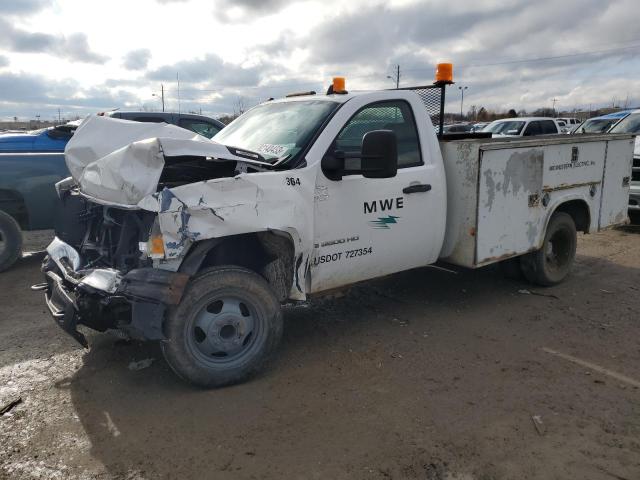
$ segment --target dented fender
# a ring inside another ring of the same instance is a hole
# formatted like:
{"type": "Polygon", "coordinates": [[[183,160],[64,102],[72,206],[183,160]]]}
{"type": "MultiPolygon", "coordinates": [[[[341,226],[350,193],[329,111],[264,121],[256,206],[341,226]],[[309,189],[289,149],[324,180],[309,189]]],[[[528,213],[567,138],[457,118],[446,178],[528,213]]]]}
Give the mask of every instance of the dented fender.
{"type": "Polygon", "coordinates": [[[314,211],[315,169],[305,168],[280,172],[244,173],[232,177],[207,180],[160,191],[147,196],[137,204],[140,208],[157,213],[167,260],[183,260],[193,243],[211,239],[217,239],[229,236],[268,231],[279,231],[287,233],[293,241],[295,264],[294,281],[289,298],[304,299],[306,291],[305,287],[308,261],[313,235],[313,220],[309,213],[314,211]]]}

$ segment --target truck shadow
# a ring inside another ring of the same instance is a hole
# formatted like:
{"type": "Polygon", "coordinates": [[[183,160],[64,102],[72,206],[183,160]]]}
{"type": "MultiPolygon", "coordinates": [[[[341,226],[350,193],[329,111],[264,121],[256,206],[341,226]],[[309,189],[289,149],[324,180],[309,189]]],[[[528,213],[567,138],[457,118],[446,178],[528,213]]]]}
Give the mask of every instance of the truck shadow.
{"type": "MultiPolygon", "coordinates": [[[[91,453],[115,477],[141,473],[150,478],[225,478],[236,475],[247,477],[309,478],[314,471],[339,473],[359,462],[384,462],[385,455],[397,447],[409,448],[403,438],[388,439],[380,428],[414,428],[415,419],[430,414],[429,422],[438,422],[437,416],[462,415],[469,411],[472,391],[451,397],[452,378],[485,374],[476,357],[515,341],[528,329],[548,329],[544,310],[556,309],[578,289],[587,296],[606,288],[613,291],[613,280],[619,280],[615,288],[623,297],[639,272],[598,258],[579,256],[576,271],[565,284],[549,289],[536,289],[527,284],[503,279],[496,268],[452,273],[429,268],[412,270],[359,285],[342,298],[313,300],[309,304],[285,308],[285,334],[279,354],[266,372],[242,385],[206,391],[182,383],[165,364],[158,345],[116,342],[110,337],[97,336],[80,369],[58,388],[69,388],[75,409],[91,443],[91,453]],[[447,398],[429,414],[412,402],[427,392],[447,398]],[[147,369],[129,370],[129,363],[151,358],[155,360],[147,369]],[[485,352],[473,343],[493,336],[485,352]],[[429,348],[415,345],[430,340],[429,348]]],[[[430,455],[427,441],[420,455],[430,455]]],[[[616,293],[605,300],[615,301],[616,293]]],[[[514,346],[528,352],[528,347],[514,346]]]]}

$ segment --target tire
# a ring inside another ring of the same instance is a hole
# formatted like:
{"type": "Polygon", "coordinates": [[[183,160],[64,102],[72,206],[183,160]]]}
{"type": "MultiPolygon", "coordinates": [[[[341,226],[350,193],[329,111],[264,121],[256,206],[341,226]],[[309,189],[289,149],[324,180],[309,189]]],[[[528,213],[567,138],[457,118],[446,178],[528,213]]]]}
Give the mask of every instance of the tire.
{"type": "Polygon", "coordinates": [[[520,280],[523,278],[523,274],[520,262],[520,257],[514,257],[499,262],[498,265],[501,272],[504,277],[513,280],[520,280]]]}
{"type": "Polygon", "coordinates": [[[266,280],[254,272],[241,267],[231,266],[219,266],[205,270],[191,279],[179,304],[168,311],[164,325],[166,340],[161,343],[165,360],[179,377],[201,387],[219,387],[244,381],[263,369],[281,340],[283,324],[279,302],[266,280]]]}
{"type": "Polygon", "coordinates": [[[569,273],[575,258],[577,243],[577,233],[575,223],[571,216],[563,212],[558,212],[553,214],[547,228],[541,249],[523,256],[521,260],[522,272],[529,282],[543,286],[550,286],[555,285],[563,281],[569,273]]]}
{"type": "Polygon", "coordinates": [[[22,251],[22,237],[21,230],[17,222],[11,216],[4,212],[0,211],[0,272],[8,269],[21,257],[22,251]]]}

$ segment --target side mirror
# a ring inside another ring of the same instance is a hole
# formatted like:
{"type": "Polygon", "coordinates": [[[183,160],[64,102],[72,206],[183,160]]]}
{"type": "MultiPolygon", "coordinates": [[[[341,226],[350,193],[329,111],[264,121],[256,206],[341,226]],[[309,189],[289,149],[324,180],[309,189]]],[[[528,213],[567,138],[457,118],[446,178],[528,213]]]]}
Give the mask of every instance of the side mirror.
{"type": "Polygon", "coordinates": [[[344,175],[361,174],[366,178],[390,178],[397,175],[397,141],[395,133],[390,130],[375,130],[364,134],[361,152],[346,152],[338,150],[324,156],[321,161],[321,168],[328,179],[335,181],[341,180],[344,175]],[[360,169],[356,170],[345,169],[345,159],[360,158],[360,169]]]}
{"type": "Polygon", "coordinates": [[[366,178],[390,178],[396,176],[398,159],[396,134],[391,130],[374,130],[365,134],[363,139],[361,159],[361,173],[366,178]]]}

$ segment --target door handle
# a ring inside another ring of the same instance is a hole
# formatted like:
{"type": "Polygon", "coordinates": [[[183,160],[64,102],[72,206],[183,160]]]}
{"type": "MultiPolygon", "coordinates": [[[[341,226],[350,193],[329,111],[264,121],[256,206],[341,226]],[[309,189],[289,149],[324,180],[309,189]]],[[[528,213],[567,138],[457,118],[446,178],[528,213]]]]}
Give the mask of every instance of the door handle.
{"type": "Polygon", "coordinates": [[[411,185],[404,188],[403,189],[403,193],[408,194],[413,193],[426,192],[430,191],[432,187],[431,186],[430,184],[414,184],[416,185],[411,185]]]}

